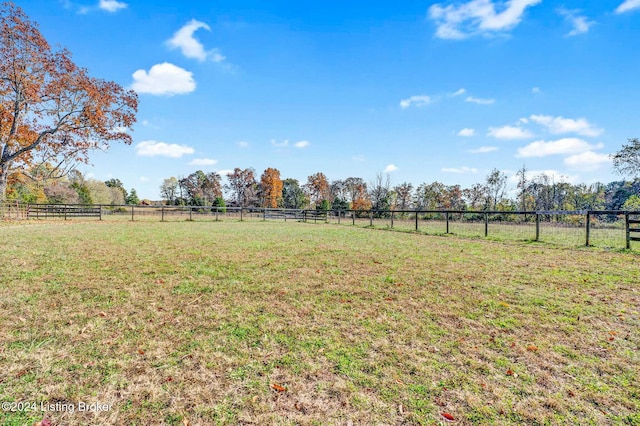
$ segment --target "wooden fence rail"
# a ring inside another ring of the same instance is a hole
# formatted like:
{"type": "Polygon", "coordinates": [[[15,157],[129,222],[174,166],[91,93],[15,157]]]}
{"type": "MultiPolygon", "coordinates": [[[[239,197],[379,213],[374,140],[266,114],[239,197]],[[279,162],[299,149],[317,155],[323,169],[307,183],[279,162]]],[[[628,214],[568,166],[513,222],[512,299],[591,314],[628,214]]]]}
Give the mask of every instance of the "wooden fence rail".
{"type": "Polygon", "coordinates": [[[126,205],[118,206],[96,205],[64,205],[0,203],[0,218],[11,219],[97,218],[101,220],[113,217],[128,218],[132,221],[157,218],[161,221],[176,220],[219,220],[224,219],[255,220],[296,220],[304,222],[331,223],[410,230],[423,233],[469,235],[469,229],[473,228],[476,236],[483,237],[513,238],[509,230],[517,229],[518,234],[531,241],[547,241],[552,237],[555,243],[563,237],[551,236],[551,232],[562,233],[558,230],[571,230],[572,246],[578,231],[582,229],[582,244],[589,246],[595,242],[602,244],[602,234],[605,227],[612,234],[610,246],[631,247],[631,242],[640,241],[640,212],[616,210],[512,211],[428,210],[318,210],[225,207],[207,206],[154,206],[126,205]]]}

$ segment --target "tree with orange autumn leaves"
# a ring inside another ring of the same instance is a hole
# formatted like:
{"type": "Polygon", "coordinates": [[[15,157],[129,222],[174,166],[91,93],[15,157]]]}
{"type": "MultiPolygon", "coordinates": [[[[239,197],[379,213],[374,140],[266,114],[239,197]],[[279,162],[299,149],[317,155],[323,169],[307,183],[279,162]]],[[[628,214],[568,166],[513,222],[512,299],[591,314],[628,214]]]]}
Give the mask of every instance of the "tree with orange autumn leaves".
{"type": "Polygon", "coordinates": [[[280,177],[280,170],[273,168],[267,168],[261,176],[261,181],[262,203],[264,207],[273,208],[277,208],[282,197],[283,187],[283,182],[280,177]]]}
{"type": "Polygon", "coordinates": [[[328,200],[330,192],[330,185],[326,177],[323,173],[319,172],[308,177],[307,185],[306,183],[305,188],[309,196],[310,200],[312,204],[320,204],[324,200],[328,200]]]}
{"type": "Polygon", "coordinates": [[[53,51],[38,29],[36,23],[30,21],[20,8],[9,2],[0,5],[0,201],[5,198],[9,175],[40,162],[49,164],[57,168],[64,164],[88,161],[88,154],[91,149],[106,148],[110,142],[119,141],[130,144],[133,140],[127,132],[135,121],[138,99],[136,92],[126,90],[116,83],[93,78],[83,69],[74,64],[68,50],[53,51]]]}

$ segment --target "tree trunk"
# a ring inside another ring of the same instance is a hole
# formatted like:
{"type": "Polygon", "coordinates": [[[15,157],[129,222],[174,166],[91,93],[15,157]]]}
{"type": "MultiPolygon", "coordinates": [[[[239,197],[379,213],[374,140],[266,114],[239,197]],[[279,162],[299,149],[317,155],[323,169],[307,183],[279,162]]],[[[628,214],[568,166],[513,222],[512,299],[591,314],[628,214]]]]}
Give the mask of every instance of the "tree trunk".
{"type": "Polygon", "coordinates": [[[4,163],[0,165],[0,203],[5,201],[6,199],[6,195],[7,185],[9,170],[9,165],[5,163],[4,163]]]}

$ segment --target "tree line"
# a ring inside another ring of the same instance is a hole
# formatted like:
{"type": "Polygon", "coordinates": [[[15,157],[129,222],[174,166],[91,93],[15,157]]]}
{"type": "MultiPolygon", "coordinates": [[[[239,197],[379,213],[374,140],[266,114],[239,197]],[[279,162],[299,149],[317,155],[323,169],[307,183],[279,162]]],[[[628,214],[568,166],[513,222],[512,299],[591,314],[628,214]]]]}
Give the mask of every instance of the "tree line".
{"type": "Polygon", "coordinates": [[[228,184],[222,184],[222,176],[214,171],[207,174],[199,170],[183,178],[170,177],[164,180],[159,189],[163,203],[167,205],[220,206],[339,210],[483,210],[506,211],[597,210],[640,209],[640,179],[616,181],[605,184],[572,184],[565,182],[556,182],[546,174],[530,175],[524,165],[517,173],[517,183],[515,188],[509,188],[506,174],[496,169],[492,170],[482,182],[463,188],[459,185],[446,185],[440,182],[424,182],[418,185],[408,182],[392,185],[389,175],[378,174],[373,181],[367,182],[358,176],[330,181],[322,171],[311,175],[302,183],[292,178],[282,179],[280,171],[274,168],[267,168],[259,177],[253,168],[236,168],[226,175],[228,184]]]}

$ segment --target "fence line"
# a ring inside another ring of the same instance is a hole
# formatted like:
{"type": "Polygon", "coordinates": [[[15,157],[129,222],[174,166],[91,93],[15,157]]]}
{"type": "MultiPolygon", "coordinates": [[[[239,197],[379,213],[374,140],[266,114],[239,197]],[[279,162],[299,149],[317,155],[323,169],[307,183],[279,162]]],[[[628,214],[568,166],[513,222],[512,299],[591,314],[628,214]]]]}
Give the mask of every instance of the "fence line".
{"type": "Polygon", "coordinates": [[[91,217],[100,220],[122,220],[139,221],[158,220],[163,222],[181,220],[195,221],[208,220],[216,221],[223,220],[291,220],[304,222],[325,223],[418,232],[426,234],[451,234],[460,236],[531,241],[542,241],[555,244],[575,246],[581,245],[620,248],[631,248],[631,241],[640,241],[640,211],[604,210],[544,211],[522,211],[416,210],[319,210],[193,206],[87,205],[69,204],[65,205],[0,203],[0,218],[17,220],[58,219],[68,220],[91,217]]]}

